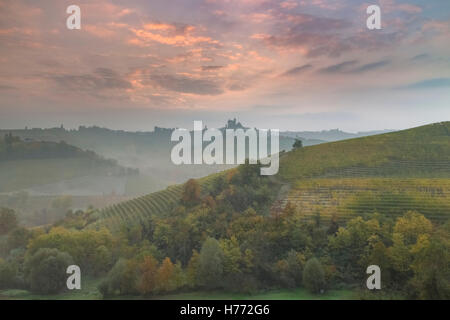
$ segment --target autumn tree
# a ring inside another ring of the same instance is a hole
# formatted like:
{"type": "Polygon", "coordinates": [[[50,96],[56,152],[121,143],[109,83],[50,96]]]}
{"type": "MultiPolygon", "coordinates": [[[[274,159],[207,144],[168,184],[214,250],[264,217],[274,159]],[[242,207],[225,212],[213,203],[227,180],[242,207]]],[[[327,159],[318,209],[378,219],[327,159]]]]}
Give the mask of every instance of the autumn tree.
{"type": "Polygon", "coordinates": [[[190,179],[185,183],[182,195],[182,202],[187,205],[193,205],[197,204],[200,200],[201,190],[199,183],[194,179],[190,179]]]}
{"type": "Polygon", "coordinates": [[[432,231],[432,225],[430,221],[426,217],[419,213],[413,211],[409,211],[402,217],[398,218],[396,223],[394,227],[394,233],[401,234],[406,245],[414,244],[419,236],[425,234],[429,235],[432,231]]]}
{"type": "Polygon", "coordinates": [[[62,227],[56,227],[51,229],[48,233],[40,235],[30,240],[28,247],[31,254],[42,248],[55,248],[61,251],[66,252],[72,256],[77,265],[87,272],[92,274],[104,272],[105,264],[108,268],[111,263],[111,258],[110,251],[113,245],[111,233],[107,229],[93,230],[69,230],[62,227]]]}
{"type": "Polygon", "coordinates": [[[428,299],[435,300],[437,299],[450,300],[450,242],[437,238],[433,238],[429,240],[422,236],[417,242],[417,244],[413,250],[416,254],[411,267],[414,272],[414,276],[411,281],[418,294],[418,297],[422,299],[428,299]]]}
{"type": "Polygon", "coordinates": [[[192,256],[191,257],[188,263],[186,272],[187,284],[190,288],[194,288],[197,286],[198,280],[199,259],[199,254],[197,250],[193,250],[192,256]]]}
{"type": "Polygon", "coordinates": [[[158,267],[158,263],[154,257],[150,256],[145,256],[143,261],[139,266],[141,274],[141,277],[139,285],[139,289],[140,293],[144,295],[148,295],[154,293],[156,289],[157,285],[158,267]]]}
{"type": "Polygon", "coordinates": [[[159,268],[157,274],[157,284],[158,292],[169,292],[175,289],[173,283],[173,279],[172,279],[174,271],[174,266],[170,258],[166,257],[159,268]]]}

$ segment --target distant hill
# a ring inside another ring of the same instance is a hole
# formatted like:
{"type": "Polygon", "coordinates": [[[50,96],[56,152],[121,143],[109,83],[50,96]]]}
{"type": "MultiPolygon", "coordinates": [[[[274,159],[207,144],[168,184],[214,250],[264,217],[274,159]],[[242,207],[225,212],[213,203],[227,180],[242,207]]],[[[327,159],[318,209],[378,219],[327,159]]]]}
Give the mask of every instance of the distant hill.
{"type": "Polygon", "coordinates": [[[338,129],[331,129],[333,130],[311,131],[284,131],[280,132],[280,135],[288,137],[295,138],[300,137],[306,140],[313,141],[317,141],[317,143],[311,143],[308,145],[312,145],[325,142],[330,142],[350,139],[367,136],[375,135],[385,133],[392,132],[395,130],[387,130],[367,131],[363,132],[351,133],[345,132],[338,129]]]}
{"type": "Polygon", "coordinates": [[[115,160],[106,159],[91,151],[85,151],[77,147],[68,144],[64,142],[48,142],[24,140],[10,133],[8,133],[0,138],[0,193],[8,192],[37,187],[41,188],[52,184],[59,183],[59,188],[62,188],[61,182],[67,182],[81,178],[85,179],[83,187],[89,189],[89,185],[95,184],[94,180],[98,181],[103,178],[122,177],[138,174],[136,170],[119,166],[115,160]]]}
{"type": "MultiPolygon", "coordinates": [[[[91,150],[104,157],[116,159],[120,165],[139,169],[142,175],[147,177],[141,180],[152,181],[145,183],[149,189],[161,188],[176,183],[180,183],[192,177],[198,178],[204,176],[230,168],[232,166],[216,166],[200,165],[187,167],[173,165],[170,160],[170,151],[174,144],[169,140],[174,128],[167,128],[155,127],[153,131],[143,132],[132,132],[120,130],[113,130],[96,126],[90,127],[81,126],[75,130],[67,130],[62,127],[43,129],[39,128],[8,130],[0,130],[0,137],[10,132],[25,141],[41,141],[56,142],[65,141],[69,144],[85,150],[91,150]]],[[[280,150],[290,151],[296,138],[302,140],[304,146],[309,146],[327,142],[353,138],[378,133],[376,132],[347,133],[336,129],[334,130],[316,132],[306,131],[292,132],[288,131],[280,132],[280,150]]],[[[247,127],[235,119],[227,121],[222,129],[247,129],[247,127]]]]}
{"type": "MultiPolygon", "coordinates": [[[[153,132],[132,132],[96,127],[87,127],[81,126],[76,130],[67,130],[62,127],[43,129],[39,128],[10,130],[0,130],[0,136],[10,133],[30,143],[39,141],[56,142],[64,141],[69,144],[85,150],[91,150],[106,158],[116,159],[120,165],[139,169],[141,177],[140,182],[133,183],[132,191],[137,192],[136,187],[142,184],[146,188],[139,193],[144,193],[163,188],[172,184],[183,182],[192,177],[197,178],[218,172],[234,166],[228,165],[220,165],[212,166],[208,165],[184,166],[177,166],[172,163],[170,157],[171,150],[175,143],[170,140],[174,128],[167,128],[155,127],[153,132]]],[[[292,148],[296,138],[280,136],[280,149],[288,151],[292,148]]],[[[228,121],[222,129],[247,129],[234,118],[228,121]]],[[[305,139],[301,138],[304,146],[322,142],[305,139]]]]}
{"type": "MultiPolygon", "coordinates": [[[[432,219],[445,220],[450,216],[450,200],[448,196],[450,192],[450,122],[443,122],[406,130],[349,140],[321,144],[283,153],[280,160],[280,173],[272,178],[278,182],[277,189],[272,191],[280,194],[270,209],[274,215],[289,202],[295,203],[306,217],[313,217],[319,212],[324,219],[330,219],[335,215],[340,219],[347,219],[356,213],[361,214],[375,212],[397,216],[408,210],[418,210],[432,219]]],[[[123,223],[130,224],[139,223],[167,211],[179,202],[182,188],[179,184],[165,190],[122,203],[106,208],[99,213],[97,222],[90,227],[106,226],[115,230],[123,223]]],[[[228,175],[226,171],[198,180],[205,191],[218,177],[228,175]]]]}

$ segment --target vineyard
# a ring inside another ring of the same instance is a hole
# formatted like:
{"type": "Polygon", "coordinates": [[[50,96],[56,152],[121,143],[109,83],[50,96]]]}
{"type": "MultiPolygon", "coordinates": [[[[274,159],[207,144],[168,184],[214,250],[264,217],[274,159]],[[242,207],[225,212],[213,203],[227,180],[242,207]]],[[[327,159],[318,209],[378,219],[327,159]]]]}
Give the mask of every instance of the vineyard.
{"type": "MultiPolygon", "coordinates": [[[[98,220],[87,227],[97,229],[101,227],[105,227],[113,231],[119,230],[122,225],[129,225],[144,224],[148,222],[152,216],[162,216],[169,212],[179,203],[183,189],[183,184],[168,186],[166,189],[133,199],[116,204],[105,208],[100,211],[98,220]]],[[[221,173],[208,176],[198,180],[204,194],[207,191],[213,182],[221,173]]]]}
{"type": "Polygon", "coordinates": [[[294,204],[299,212],[307,218],[312,218],[320,214],[321,219],[328,221],[334,216],[341,221],[345,221],[353,217],[376,212],[394,218],[402,215],[409,210],[415,210],[423,214],[432,221],[446,221],[450,215],[450,180],[443,178],[422,179],[410,178],[403,179],[393,178],[353,178],[331,179],[318,178],[320,179],[307,179],[299,181],[291,189],[287,196],[272,207],[272,212],[277,212],[283,208],[289,203],[294,204]]]}
{"type": "Polygon", "coordinates": [[[443,122],[402,131],[317,145],[298,149],[280,156],[280,170],[279,175],[283,180],[292,182],[302,178],[353,176],[359,177],[364,176],[376,176],[423,177],[441,177],[444,172],[450,178],[450,122],[443,122]]]}
{"type": "MultiPolygon", "coordinates": [[[[319,217],[326,221],[334,217],[344,222],[352,217],[377,212],[392,218],[402,215],[409,210],[415,210],[435,221],[446,221],[450,214],[450,122],[444,122],[402,131],[306,147],[282,154],[280,158],[280,174],[271,178],[277,188],[271,191],[278,194],[270,209],[272,214],[278,214],[289,202],[296,205],[298,211],[307,219],[319,217]]],[[[112,230],[117,230],[123,225],[148,224],[152,216],[163,216],[178,205],[183,189],[183,185],[173,185],[164,190],[110,206],[100,211],[97,221],[89,225],[89,229],[104,226],[112,230]]],[[[198,180],[204,194],[208,192],[208,187],[218,175],[225,175],[227,170],[198,180]]]]}

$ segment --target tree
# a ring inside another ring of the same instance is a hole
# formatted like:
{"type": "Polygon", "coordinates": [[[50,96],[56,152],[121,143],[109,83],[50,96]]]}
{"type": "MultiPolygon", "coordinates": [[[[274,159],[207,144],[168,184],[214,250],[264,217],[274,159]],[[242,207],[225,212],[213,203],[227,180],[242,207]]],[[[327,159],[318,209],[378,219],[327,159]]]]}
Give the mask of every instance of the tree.
{"type": "Polygon", "coordinates": [[[69,230],[62,227],[54,227],[47,234],[43,234],[33,238],[29,242],[28,247],[30,252],[34,253],[40,248],[55,248],[61,251],[66,252],[71,255],[78,266],[86,273],[96,273],[104,271],[105,266],[111,263],[108,258],[109,254],[107,251],[112,249],[113,242],[112,236],[108,230],[103,228],[99,230],[69,230]],[[104,250],[101,246],[105,246],[108,250],[104,250]]]}
{"type": "Polygon", "coordinates": [[[224,270],[224,254],[221,248],[219,243],[216,239],[212,238],[208,238],[204,243],[201,249],[199,257],[198,275],[198,279],[201,285],[205,286],[209,289],[217,288],[222,285],[222,278],[224,270]]]}
{"type": "Polygon", "coordinates": [[[423,299],[430,299],[434,300],[439,299],[447,300],[450,299],[450,271],[449,267],[450,263],[450,246],[440,239],[433,238],[429,241],[422,237],[417,242],[418,244],[414,251],[418,251],[411,267],[414,272],[414,276],[411,281],[417,292],[419,297],[423,299]],[[419,242],[425,242],[422,244],[419,242]]]}
{"type": "Polygon", "coordinates": [[[193,251],[192,255],[187,266],[186,274],[186,278],[187,284],[190,288],[194,288],[197,286],[198,280],[198,273],[199,259],[199,255],[198,251],[194,250],[193,251]]]}
{"type": "Polygon", "coordinates": [[[406,245],[410,245],[415,244],[419,236],[425,234],[430,235],[432,231],[432,223],[425,217],[421,214],[413,211],[409,211],[402,217],[398,218],[396,223],[394,227],[394,232],[402,235],[406,245]]]}
{"type": "Polygon", "coordinates": [[[6,234],[17,226],[17,218],[15,213],[14,210],[6,208],[0,208],[0,235],[2,235],[6,234]]]}
{"type": "Polygon", "coordinates": [[[378,220],[372,219],[366,221],[361,217],[356,217],[348,222],[345,228],[341,226],[334,237],[329,237],[329,246],[331,250],[330,253],[342,270],[340,270],[347,281],[353,281],[355,275],[361,275],[367,266],[362,265],[361,256],[366,252],[370,237],[380,236],[381,230],[378,220]]]}
{"type": "Polygon", "coordinates": [[[161,292],[169,292],[173,290],[174,290],[173,282],[172,279],[174,271],[174,266],[170,258],[166,257],[163,261],[161,265],[158,270],[157,277],[157,281],[158,291],[161,292]]]}
{"type": "Polygon", "coordinates": [[[187,280],[186,275],[182,267],[182,265],[180,261],[178,261],[174,266],[172,277],[172,282],[173,290],[175,290],[183,287],[187,284],[187,280]]]}
{"type": "Polygon", "coordinates": [[[298,149],[303,147],[303,145],[302,140],[298,139],[295,139],[295,141],[292,147],[294,149],[298,149]]]}
{"type": "Polygon", "coordinates": [[[339,226],[337,221],[337,217],[335,213],[332,216],[330,224],[328,230],[327,228],[327,233],[328,235],[332,235],[334,236],[338,232],[339,226]]]}
{"type": "Polygon", "coordinates": [[[13,288],[13,287],[15,283],[16,271],[12,264],[7,262],[0,259],[0,289],[8,289],[13,288]]]}
{"type": "Polygon", "coordinates": [[[25,248],[31,236],[31,232],[27,229],[22,227],[18,227],[14,229],[8,234],[6,241],[6,246],[8,251],[10,251],[17,248],[25,248]]]}
{"type": "Polygon", "coordinates": [[[57,293],[61,291],[65,287],[67,278],[66,270],[69,265],[73,264],[73,258],[68,254],[55,249],[41,248],[34,254],[26,259],[25,264],[25,268],[27,277],[31,291],[44,294],[57,293]]]}
{"type": "Polygon", "coordinates": [[[325,288],[325,274],[322,266],[320,262],[315,258],[310,258],[306,263],[303,273],[303,284],[310,292],[315,293],[322,293],[325,288]]]}
{"type": "Polygon", "coordinates": [[[142,274],[139,285],[139,289],[140,293],[144,295],[148,295],[154,293],[156,289],[157,285],[158,263],[156,259],[151,256],[145,256],[143,261],[139,266],[141,274],[142,274]]]}
{"type": "Polygon", "coordinates": [[[248,248],[244,253],[241,249],[238,242],[236,237],[232,235],[231,239],[225,239],[220,241],[220,245],[223,252],[223,270],[224,274],[235,276],[239,274],[245,273],[249,272],[252,265],[252,255],[250,250],[248,248]]]}
{"type": "Polygon", "coordinates": [[[103,281],[98,288],[101,293],[105,297],[117,294],[121,294],[123,295],[136,293],[137,280],[138,272],[138,265],[135,260],[131,260],[119,259],[103,281]]]}
{"type": "Polygon", "coordinates": [[[299,253],[294,250],[290,250],[288,253],[286,260],[287,264],[287,271],[290,277],[292,277],[297,285],[300,285],[302,278],[302,273],[303,267],[305,263],[305,256],[301,253],[299,253]]]}
{"type": "Polygon", "coordinates": [[[218,195],[226,188],[227,184],[225,179],[223,176],[219,176],[213,180],[210,194],[215,197],[218,195]]]}
{"type": "Polygon", "coordinates": [[[112,260],[112,255],[110,250],[104,245],[100,245],[95,249],[95,253],[91,259],[92,259],[90,265],[92,274],[97,275],[106,273],[111,268],[112,260]]]}
{"type": "Polygon", "coordinates": [[[182,202],[187,205],[193,205],[197,204],[200,200],[201,189],[199,184],[198,183],[195,179],[190,179],[185,183],[182,196],[182,202]]]}

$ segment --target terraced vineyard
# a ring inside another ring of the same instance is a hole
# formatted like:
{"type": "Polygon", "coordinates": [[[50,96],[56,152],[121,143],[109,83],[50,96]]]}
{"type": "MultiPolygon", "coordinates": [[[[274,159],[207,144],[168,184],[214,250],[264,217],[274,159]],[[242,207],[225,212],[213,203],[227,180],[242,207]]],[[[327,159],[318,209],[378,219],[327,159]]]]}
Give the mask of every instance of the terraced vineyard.
{"type": "Polygon", "coordinates": [[[288,195],[272,207],[272,212],[275,213],[285,207],[289,201],[307,218],[313,218],[318,212],[323,220],[330,220],[334,214],[338,220],[345,221],[357,215],[362,215],[375,212],[394,218],[401,215],[409,210],[417,210],[432,221],[446,221],[450,216],[450,179],[444,178],[419,179],[413,178],[400,179],[396,178],[354,178],[332,179],[319,178],[298,181],[291,189],[288,195]]]}
{"type": "Polygon", "coordinates": [[[411,129],[390,133],[323,144],[302,148],[283,154],[280,158],[280,170],[279,175],[283,180],[294,182],[300,179],[321,177],[370,176],[426,177],[442,177],[443,172],[450,178],[450,122],[442,122],[411,129]]]}
{"type": "MultiPolygon", "coordinates": [[[[124,224],[129,226],[142,223],[146,223],[150,217],[163,215],[170,211],[173,207],[177,205],[181,198],[183,189],[183,184],[170,186],[164,190],[153,193],[106,207],[99,212],[99,217],[97,221],[89,225],[88,228],[93,228],[97,229],[104,226],[112,231],[117,231],[124,224]]],[[[203,192],[206,192],[217,177],[223,173],[219,173],[202,178],[198,180],[203,192]]]]}

